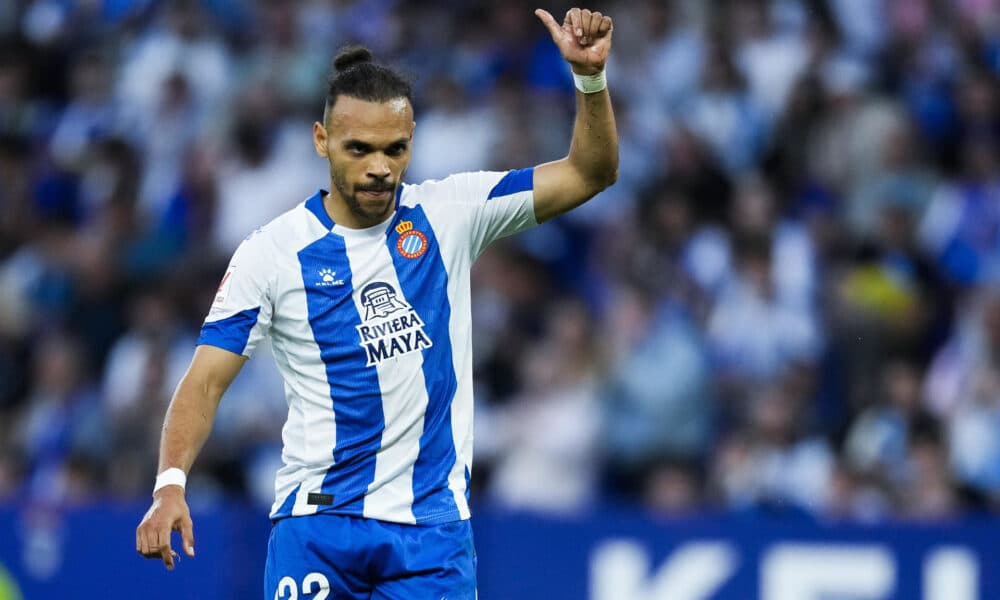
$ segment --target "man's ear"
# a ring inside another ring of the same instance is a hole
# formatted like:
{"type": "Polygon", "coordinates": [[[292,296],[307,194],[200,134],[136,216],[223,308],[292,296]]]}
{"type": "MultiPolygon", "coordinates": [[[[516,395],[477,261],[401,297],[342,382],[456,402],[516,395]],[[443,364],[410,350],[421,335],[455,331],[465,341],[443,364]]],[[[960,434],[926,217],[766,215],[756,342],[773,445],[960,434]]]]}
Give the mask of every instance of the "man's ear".
{"type": "Polygon", "coordinates": [[[324,125],[319,122],[314,122],[313,129],[313,140],[315,150],[320,157],[324,158],[328,158],[328,136],[324,125]]]}

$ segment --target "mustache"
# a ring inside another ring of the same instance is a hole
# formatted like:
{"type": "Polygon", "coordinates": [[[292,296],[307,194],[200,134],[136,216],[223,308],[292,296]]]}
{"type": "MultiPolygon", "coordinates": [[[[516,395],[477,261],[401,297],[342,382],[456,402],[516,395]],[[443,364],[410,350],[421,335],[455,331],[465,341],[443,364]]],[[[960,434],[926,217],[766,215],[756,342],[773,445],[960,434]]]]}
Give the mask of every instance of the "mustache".
{"type": "Polygon", "coordinates": [[[375,183],[364,185],[359,185],[355,187],[356,191],[361,192],[361,191],[381,193],[382,192],[393,191],[396,186],[394,182],[383,182],[381,183],[375,183]]]}

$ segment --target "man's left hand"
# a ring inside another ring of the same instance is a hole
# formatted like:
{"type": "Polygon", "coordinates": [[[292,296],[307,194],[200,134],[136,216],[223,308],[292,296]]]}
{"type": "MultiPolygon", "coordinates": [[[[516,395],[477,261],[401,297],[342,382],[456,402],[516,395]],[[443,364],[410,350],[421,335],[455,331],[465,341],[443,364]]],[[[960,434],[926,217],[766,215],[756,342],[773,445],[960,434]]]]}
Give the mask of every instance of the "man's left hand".
{"type": "Polygon", "coordinates": [[[567,12],[561,27],[550,13],[543,9],[536,9],[535,13],[547,28],[565,60],[570,63],[573,71],[579,75],[592,75],[601,71],[605,66],[610,49],[613,26],[611,18],[599,12],[576,8],[572,8],[567,12]]]}

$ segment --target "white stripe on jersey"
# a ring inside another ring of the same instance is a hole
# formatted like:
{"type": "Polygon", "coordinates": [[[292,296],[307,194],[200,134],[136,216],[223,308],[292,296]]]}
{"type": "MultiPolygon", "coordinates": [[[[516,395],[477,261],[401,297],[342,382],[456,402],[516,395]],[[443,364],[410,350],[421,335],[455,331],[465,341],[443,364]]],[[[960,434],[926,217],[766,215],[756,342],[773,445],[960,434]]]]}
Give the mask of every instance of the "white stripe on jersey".
{"type": "MultiPolygon", "coordinates": [[[[420,439],[424,425],[423,416],[429,401],[421,368],[424,359],[419,352],[413,352],[376,365],[382,397],[397,397],[403,401],[394,403],[383,402],[383,416],[385,424],[381,446],[376,455],[374,480],[369,487],[364,506],[364,516],[405,523],[416,523],[411,509],[413,501],[413,468],[420,450],[420,439]]],[[[381,281],[391,284],[397,291],[401,289],[385,239],[384,227],[361,233],[335,226],[334,232],[344,236],[351,269],[355,281],[381,281]]],[[[363,288],[355,286],[353,297],[359,314],[364,314],[365,306],[360,296],[363,288]]]]}

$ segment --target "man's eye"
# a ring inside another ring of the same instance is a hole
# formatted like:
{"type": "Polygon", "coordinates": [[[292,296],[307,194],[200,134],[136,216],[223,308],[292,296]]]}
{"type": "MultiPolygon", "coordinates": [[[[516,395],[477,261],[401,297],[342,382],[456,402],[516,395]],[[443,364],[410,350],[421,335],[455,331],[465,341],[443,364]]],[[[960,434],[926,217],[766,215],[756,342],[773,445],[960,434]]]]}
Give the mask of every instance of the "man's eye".
{"type": "Polygon", "coordinates": [[[387,153],[391,156],[400,156],[404,153],[406,149],[406,145],[399,145],[390,147],[387,153]]]}

